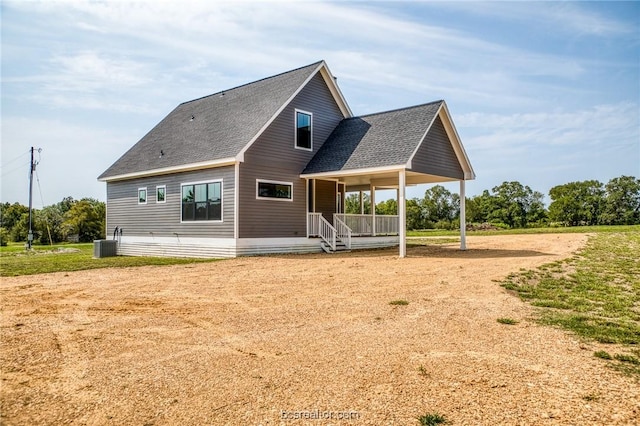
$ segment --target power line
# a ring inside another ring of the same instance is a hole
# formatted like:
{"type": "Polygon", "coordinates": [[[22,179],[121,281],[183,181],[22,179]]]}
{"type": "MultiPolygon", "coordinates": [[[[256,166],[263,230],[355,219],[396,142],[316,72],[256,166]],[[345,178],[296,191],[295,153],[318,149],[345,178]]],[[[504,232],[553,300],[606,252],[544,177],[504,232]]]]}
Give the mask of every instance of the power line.
{"type": "Polygon", "coordinates": [[[25,168],[23,167],[28,166],[29,162],[28,161],[26,162],[20,163],[20,164],[8,170],[3,170],[1,176],[1,177],[5,177],[5,176],[15,172],[19,170],[25,168]]]}
{"type": "Polygon", "coordinates": [[[14,162],[28,155],[29,155],[29,151],[26,151],[11,160],[8,161],[0,165],[0,168],[4,168],[13,162],[14,162]]]}

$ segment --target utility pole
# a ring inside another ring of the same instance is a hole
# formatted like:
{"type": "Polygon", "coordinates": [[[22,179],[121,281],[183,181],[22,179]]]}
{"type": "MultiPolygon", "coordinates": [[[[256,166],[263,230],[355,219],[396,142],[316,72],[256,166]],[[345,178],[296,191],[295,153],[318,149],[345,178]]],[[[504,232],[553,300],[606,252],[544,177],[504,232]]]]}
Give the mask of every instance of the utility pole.
{"type": "Polygon", "coordinates": [[[32,221],[32,201],[33,179],[33,175],[37,164],[34,160],[34,147],[31,147],[30,151],[31,155],[30,165],[29,182],[29,226],[27,242],[27,248],[29,251],[32,247],[33,238],[32,221]]]}

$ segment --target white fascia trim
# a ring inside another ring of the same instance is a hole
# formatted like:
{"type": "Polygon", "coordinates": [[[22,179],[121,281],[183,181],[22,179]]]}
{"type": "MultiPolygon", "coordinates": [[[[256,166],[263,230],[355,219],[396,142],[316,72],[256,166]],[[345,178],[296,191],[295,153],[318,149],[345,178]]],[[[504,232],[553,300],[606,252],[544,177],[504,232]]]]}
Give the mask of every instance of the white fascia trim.
{"type": "Polygon", "coordinates": [[[323,172],[319,173],[303,174],[299,176],[302,178],[332,178],[336,179],[341,177],[363,175],[390,172],[395,172],[408,169],[405,163],[404,165],[399,165],[379,167],[370,168],[356,169],[343,171],[323,172]]]}
{"type": "Polygon", "coordinates": [[[353,116],[352,112],[343,95],[339,87],[335,78],[330,71],[326,63],[322,61],[323,68],[321,68],[321,74],[329,88],[329,89],[337,103],[342,113],[345,118],[349,118],[353,116]]]}
{"type": "Polygon", "coordinates": [[[124,174],[103,178],[97,180],[104,182],[109,182],[122,180],[168,174],[202,169],[222,167],[237,164],[237,159],[233,157],[216,160],[196,163],[192,163],[184,165],[168,167],[124,174]]]}
{"type": "Polygon", "coordinates": [[[437,115],[441,117],[445,129],[454,142],[453,147],[464,172],[464,180],[474,180],[476,176],[465,150],[451,117],[447,107],[446,102],[443,101],[443,103],[437,115]]]}

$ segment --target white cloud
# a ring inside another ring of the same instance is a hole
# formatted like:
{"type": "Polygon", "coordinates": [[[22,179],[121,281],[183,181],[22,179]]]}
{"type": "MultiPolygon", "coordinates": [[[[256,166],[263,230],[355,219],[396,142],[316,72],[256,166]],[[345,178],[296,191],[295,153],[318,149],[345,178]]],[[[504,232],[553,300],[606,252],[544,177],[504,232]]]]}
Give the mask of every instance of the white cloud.
{"type": "Polygon", "coordinates": [[[579,2],[540,1],[536,2],[527,1],[519,2],[510,1],[486,2],[451,2],[438,2],[438,7],[455,10],[459,13],[470,14],[501,19],[502,21],[519,22],[526,27],[535,28],[549,28],[559,32],[573,36],[579,35],[604,36],[633,33],[638,30],[627,23],[616,20],[582,7],[579,2]]]}
{"type": "MultiPolygon", "coordinates": [[[[74,51],[53,52],[43,79],[49,81],[43,97],[55,92],[58,107],[73,104],[76,95],[70,93],[66,101],[59,92],[84,93],[82,105],[94,109],[104,102],[104,108],[130,109],[98,94],[118,90],[127,99],[126,89],[142,85],[154,91],[160,81],[167,92],[176,90],[185,68],[192,67],[201,71],[192,77],[204,79],[208,70],[236,75],[238,84],[325,58],[344,82],[371,88],[398,89],[425,94],[424,101],[432,100],[431,94],[441,97],[454,97],[479,104],[487,101],[526,105],[536,84],[525,80],[530,77],[551,76],[562,79],[575,79],[584,72],[584,67],[574,60],[552,55],[536,53],[482,40],[477,35],[425,23],[412,22],[364,8],[358,3],[313,3],[313,14],[309,16],[309,3],[272,2],[268,3],[237,2],[141,2],[71,2],[58,9],[46,3],[36,3],[32,8],[57,16],[63,25],[74,25],[81,31],[120,41],[124,49],[116,56],[109,45],[74,51]]],[[[207,84],[205,80],[197,83],[202,87],[207,84]]],[[[226,88],[217,83],[217,90],[226,88]]]]}

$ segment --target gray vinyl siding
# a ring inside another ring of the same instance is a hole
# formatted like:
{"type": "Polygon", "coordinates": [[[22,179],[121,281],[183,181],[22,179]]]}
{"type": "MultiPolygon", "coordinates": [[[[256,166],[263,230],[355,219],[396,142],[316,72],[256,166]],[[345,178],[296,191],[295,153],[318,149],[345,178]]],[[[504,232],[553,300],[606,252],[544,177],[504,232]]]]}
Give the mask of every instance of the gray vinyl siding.
{"type": "Polygon", "coordinates": [[[173,174],[141,178],[107,183],[107,235],[112,235],[115,226],[122,228],[124,236],[169,237],[192,237],[234,238],[234,166],[225,167],[173,174]],[[222,201],[223,207],[222,222],[198,221],[181,223],[181,184],[195,182],[204,182],[222,179],[222,201]],[[166,185],[166,203],[156,203],[156,186],[166,185]],[[142,187],[147,187],[147,204],[138,204],[138,190],[142,187]]]}
{"type": "Polygon", "coordinates": [[[336,181],[330,181],[316,180],[315,211],[323,214],[323,216],[329,223],[333,224],[333,216],[336,211],[336,200],[337,196],[336,191],[336,181]]]}
{"type": "Polygon", "coordinates": [[[439,116],[437,117],[432,125],[425,138],[412,160],[412,171],[458,179],[463,179],[464,173],[447,135],[443,124],[439,116]]]}
{"type": "Polygon", "coordinates": [[[305,180],[299,177],[302,171],[340,121],[344,118],[320,74],[316,74],[245,153],[244,163],[240,163],[239,238],[261,238],[300,237],[306,235],[306,212],[307,194],[305,180]],[[293,201],[256,199],[256,179],[289,182],[293,182],[293,201]],[[295,120],[295,108],[312,113],[313,151],[308,151],[294,148],[295,120]]]}

